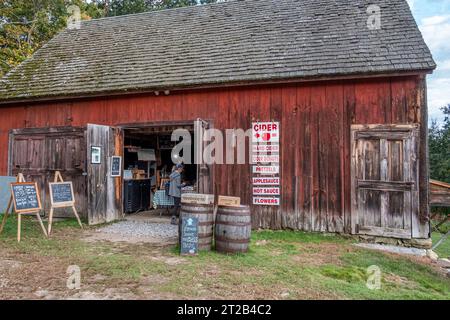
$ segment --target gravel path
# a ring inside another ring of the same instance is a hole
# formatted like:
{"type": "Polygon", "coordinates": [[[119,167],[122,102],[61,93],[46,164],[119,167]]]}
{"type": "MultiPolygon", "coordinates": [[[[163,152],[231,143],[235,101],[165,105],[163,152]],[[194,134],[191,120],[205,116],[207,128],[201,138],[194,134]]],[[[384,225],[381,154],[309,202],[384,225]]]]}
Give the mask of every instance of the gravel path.
{"type": "Polygon", "coordinates": [[[98,232],[103,233],[137,237],[143,237],[166,238],[173,238],[178,236],[178,226],[176,225],[157,223],[126,221],[121,221],[105,227],[95,230],[98,232]]]}

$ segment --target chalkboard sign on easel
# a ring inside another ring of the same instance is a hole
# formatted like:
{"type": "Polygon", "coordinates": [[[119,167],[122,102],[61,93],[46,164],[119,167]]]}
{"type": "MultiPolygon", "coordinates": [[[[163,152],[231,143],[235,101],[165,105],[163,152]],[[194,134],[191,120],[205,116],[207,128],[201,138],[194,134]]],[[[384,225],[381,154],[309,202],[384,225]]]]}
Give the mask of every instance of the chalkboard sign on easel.
{"type": "Polygon", "coordinates": [[[40,212],[42,208],[37,183],[33,182],[26,182],[22,173],[19,173],[16,182],[10,184],[11,188],[11,196],[0,227],[0,233],[2,232],[11,208],[18,214],[17,235],[17,241],[20,242],[21,238],[21,220],[22,214],[34,214],[36,217],[42,229],[45,236],[47,236],[47,233],[40,216],[40,212]]]}
{"type": "Polygon", "coordinates": [[[19,213],[23,212],[27,212],[40,211],[42,208],[40,199],[38,191],[37,183],[33,182],[17,182],[11,184],[11,187],[15,212],[19,213]]]}
{"type": "Polygon", "coordinates": [[[50,193],[51,205],[54,207],[65,207],[74,205],[74,199],[72,182],[55,182],[49,183],[50,189],[50,193]]]}
{"type": "Polygon", "coordinates": [[[49,183],[51,206],[49,216],[48,231],[48,235],[50,235],[52,227],[53,218],[54,210],[57,208],[61,208],[70,207],[74,213],[75,216],[81,228],[83,228],[80,218],[75,207],[75,201],[72,182],[66,182],[64,181],[60,172],[56,170],[55,175],[54,182],[49,183]]]}
{"type": "Polygon", "coordinates": [[[199,224],[198,218],[192,217],[186,216],[188,217],[182,217],[181,220],[180,249],[181,255],[194,255],[198,254],[198,222],[199,224]]]}

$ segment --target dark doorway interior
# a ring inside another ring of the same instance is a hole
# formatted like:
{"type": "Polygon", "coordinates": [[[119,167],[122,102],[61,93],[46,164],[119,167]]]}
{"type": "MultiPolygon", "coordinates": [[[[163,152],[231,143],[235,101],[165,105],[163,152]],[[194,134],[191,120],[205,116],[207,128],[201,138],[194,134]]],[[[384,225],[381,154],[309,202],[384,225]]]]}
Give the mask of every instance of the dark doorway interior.
{"type": "MultiPolygon", "coordinates": [[[[193,125],[187,125],[183,126],[164,126],[133,128],[124,129],[124,213],[133,213],[157,209],[170,209],[170,202],[166,201],[166,186],[175,164],[171,157],[172,151],[177,142],[171,140],[172,132],[176,129],[185,129],[193,133],[193,125]]],[[[197,165],[185,163],[180,159],[179,161],[184,163],[184,169],[182,180],[187,184],[183,191],[186,192],[197,192],[197,165]]],[[[191,155],[194,152],[192,144],[191,149],[191,155]]]]}

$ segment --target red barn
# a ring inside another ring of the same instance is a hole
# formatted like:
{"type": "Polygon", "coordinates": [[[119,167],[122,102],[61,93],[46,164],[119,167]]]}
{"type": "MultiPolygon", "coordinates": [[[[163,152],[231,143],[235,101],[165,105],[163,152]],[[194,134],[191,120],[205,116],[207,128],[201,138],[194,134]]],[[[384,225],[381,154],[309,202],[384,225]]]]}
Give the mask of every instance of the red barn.
{"type": "Polygon", "coordinates": [[[279,143],[273,172],[266,177],[277,178],[279,195],[262,197],[254,193],[255,164],[223,164],[189,166],[186,171],[196,192],[241,197],[241,203],[252,205],[252,223],[254,228],[289,229],[340,233],[402,239],[429,239],[426,76],[436,67],[405,0],[346,1],[342,0],[246,0],[85,21],[77,28],[68,28],[0,81],[0,140],[4,151],[0,155],[0,174],[11,175],[23,172],[28,180],[39,181],[42,197],[48,205],[48,183],[57,169],[65,178],[74,182],[78,208],[93,224],[120,218],[124,211],[123,186],[131,174],[152,175],[163,181],[171,148],[170,133],[177,128],[194,131],[194,120],[201,119],[203,126],[222,130],[237,128],[248,129],[256,122],[271,122],[279,125],[279,143]],[[121,177],[111,177],[110,157],[114,155],[123,156],[121,177]],[[143,167],[145,154],[156,162],[143,167]]]}

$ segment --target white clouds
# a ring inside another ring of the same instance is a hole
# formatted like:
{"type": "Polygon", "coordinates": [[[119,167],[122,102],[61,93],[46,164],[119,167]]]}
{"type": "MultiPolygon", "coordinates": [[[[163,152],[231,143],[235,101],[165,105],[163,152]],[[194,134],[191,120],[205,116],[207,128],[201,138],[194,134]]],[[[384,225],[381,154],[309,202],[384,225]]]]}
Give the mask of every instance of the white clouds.
{"type": "Polygon", "coordinates": [[[413,13],[416,18],[425,41],[430,49],[437,64],[437,68],[433,74],[428,77],[428,97],[429,119],[434,119],[440,122],[445,118],[440,108],[450,103],[450,0],[407,0],[413,13]]]}
{"type": "Polygon", "coordinates": [[[446,60],[438,62],[438,71],[450,71],[450,59],[448,60],[446,60]]]}
{"type": "Polygon", "coordinates": [[[429,115],[430,119],[443,120],[443,115],[440,108],[450,103],[450,78],[437,78],[433,79],[428,79],[428,101],[429,115]]]}
{"type": "Polygon", "coordinates": [[[446,22],[450,17],[450,15],[436,15],[438,16],[434,16],[423,18],[422,21],[422,25],[425,26],[434,26],[442,24],[446,22]]]}
{"type": "Polygon", "coordinates": [[[450,50],[450,15],[436,15],[438,16],[433,16],[422,19],[421,24],[419,27],[427,44],[430,48],[432,52],[440,50],[450,50]]]}
{"type": "Polygon", "coordinates": [[[450,51],[450,14],[445,14],[441,15],[436,15],[423,18],[419,27],[427,44],[432,52],[438,66],[433,76],[428,79],[428,96],[429,118],[434,120],[443,121],[443,114],[440,108],[450,103],[450,57],[448,54],[450,51]]]}

